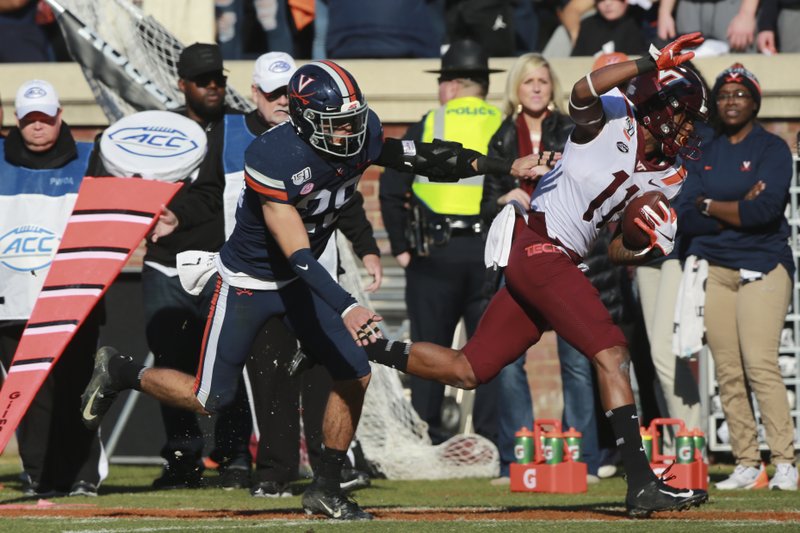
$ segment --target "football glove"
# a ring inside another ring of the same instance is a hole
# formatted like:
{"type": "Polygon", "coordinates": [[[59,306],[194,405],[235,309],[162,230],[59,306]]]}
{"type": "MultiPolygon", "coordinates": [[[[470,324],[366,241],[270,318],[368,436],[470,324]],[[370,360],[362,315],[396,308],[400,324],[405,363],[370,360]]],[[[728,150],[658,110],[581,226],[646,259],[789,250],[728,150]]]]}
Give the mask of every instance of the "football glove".
{"type": "Polygon", "coordinates": [[[705,40],[700,32],[694,32],[679,37],[659,50],[652,43],[650,47],[649,53],[655,63],[658,70],[664,70],[672,68],[692,59],[694,56],[694,52],[688,52],[680,53],[687,48],[695,48],[701,44],[705,40]]]}
{"type": "Polygon", "coordinates": [[[645,206],[640,210],[645,221],[638,217],[634,219],[635,224],[641,228],[650,238],[650,245],[634,255],[638,256],[642,256],[650,252],[655,248],[659,249],[665,257],[674,249],[675,237],[677,230],[677,216],[675,210],[669,207],[663,202],[658,202],[658,206],[660,213],[658,213],[649,206],[645,206]]]}

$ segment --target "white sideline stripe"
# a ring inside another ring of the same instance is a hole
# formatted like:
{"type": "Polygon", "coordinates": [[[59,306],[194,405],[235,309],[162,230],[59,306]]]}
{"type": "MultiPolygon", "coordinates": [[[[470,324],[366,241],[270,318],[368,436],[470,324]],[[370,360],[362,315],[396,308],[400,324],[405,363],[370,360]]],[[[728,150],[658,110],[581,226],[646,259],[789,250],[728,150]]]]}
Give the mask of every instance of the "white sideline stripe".
{"type": "Polygon", "coordinates": [[[83,215],[74,215],[69,218],[69,223],[111,222],[123,222],[140,224],[145,225],[149,225],[153,218],[140,215],[124,214],[85,214],[83,215]]]}
{"type": "Polygon", "coordinates": [[[64,289],[44,291],[40,293],[39,298],[69,297],[70,296],[99,296],[103,290],[99,289],[87,289],[73,288],[71,289],[64,289]]]}
{"type": "Polygon", "coordinates": [[[12,365],[8,373],[10,374],[13,373],[33,371],[48,370],[52,365],[52,363],[33,363],[35,364],[19,365],[12,365]]]}
{"type": "Polygon", "coordinates": [[[63,325],[59,325],[36,328],[29,328],[24,331],[23,336],[38,335],[48,334],[55,333],[67,333],[72,332],[78,327],[73,324],[65,324],[63,325]]]}
{"type": "Polygon", "coordinates": [[[286,189],[285,185],[282,181],[271,178],[261,173],[250,166],[246,165],[245,168],[245,172],[257,181],[263,184],[271,187],[277,189],[284,190],[286,189]]]}
{"type": "Polygon", "coordinates": [[[73,252],[65,254],[57,254],[54,259],[54,261],[80,260],[87,259],[105,259],[121,261],[127,259],[127,254],[116,252],[100,252],[89,251],[85,252],[73,252]]]}
{"type": "Polygon", "coordinates": [[[202,375],[197,394],[197,398],[204,408],[210,392],[214,365],[216,358],[220,332],[225,318],[227,297],[229,290],[229,285],[223,281],[221,284],[219,293],[214,311],[214,315],[210,330],[207,344],[205,348],[202,375]]]}

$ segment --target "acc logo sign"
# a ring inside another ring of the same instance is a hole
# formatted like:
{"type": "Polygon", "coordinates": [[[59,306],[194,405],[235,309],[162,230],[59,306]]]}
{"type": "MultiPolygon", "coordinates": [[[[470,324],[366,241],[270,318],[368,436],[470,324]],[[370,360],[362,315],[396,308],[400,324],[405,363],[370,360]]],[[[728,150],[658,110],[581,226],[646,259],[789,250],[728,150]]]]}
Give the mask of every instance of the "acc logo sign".
{"type": "Polygon", "coordinates": [[[58,247],[59,239],[53,232],[45,228],[38,226],[29,225],[15,228],[0,237],[0,264],[12,270],[23,272],[40,270],[49,266],[53,256],[58,247]]]}
{"type": "Polygon", "coordinates": [[[160,158],[176,157],[198,149],[198,143],[185,133],[175,128],[154,126],[135,126],[122,128],[112,132],[108,135],[108,139],[120,149],[138,156],[160,158]]]}

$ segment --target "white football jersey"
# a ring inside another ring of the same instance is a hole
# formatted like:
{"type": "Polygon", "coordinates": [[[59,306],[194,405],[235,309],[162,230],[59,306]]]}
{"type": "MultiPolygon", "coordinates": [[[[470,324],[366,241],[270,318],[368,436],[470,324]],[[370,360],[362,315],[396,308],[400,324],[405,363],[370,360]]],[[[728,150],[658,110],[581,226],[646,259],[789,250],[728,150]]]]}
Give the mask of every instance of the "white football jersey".
{"type": "Polygon", "coordinates": [[[680,163],[657,169],[643,162],[644,140],[638,129],[631,105],[619,90],[613,89],[600,97],[607,122],[596,138],[585,144],[576,144],[571,139],[567,142],[561,159],[554,169],[541,178],[531,199],[531,210],[545,213],[548,236],[583,257],[589,252],[601,227],[613,220],[617,220],[630,200],[648,191],[660,190],[670,200],[680,191],[686,173],[680,163]]]}

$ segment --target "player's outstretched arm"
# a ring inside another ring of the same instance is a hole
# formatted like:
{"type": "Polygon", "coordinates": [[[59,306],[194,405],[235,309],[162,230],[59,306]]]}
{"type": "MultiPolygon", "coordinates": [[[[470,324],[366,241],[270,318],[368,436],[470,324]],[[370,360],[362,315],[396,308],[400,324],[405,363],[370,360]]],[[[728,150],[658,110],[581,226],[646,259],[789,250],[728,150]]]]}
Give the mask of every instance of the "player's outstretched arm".
{"type": "Polygon", "coordinates": [[[551,165],[562,156],[558,152],[545,152],[541,154],[535,154],[512,161],[486,156],[474,150],[464,148],[460,143],[435,139],[431,143],[387,138],[384,142],[382,151],[375,163],[380,165],[398,170],[427,176],[431,181],[450,182],[480,174],[509,174],[518,178],[538,178],[538,171],[535,167],[551,165]]]}
{"type": "Polygon", "coordinates": [[[599,96],[641,74],[655,70],[665,70],[679,65],[693,58],[694,52],[683,50],[699,46],[705,40],[699,32],[680,36],[659,51],[652,44],[648,54],[638,59],[608,65],[590,73],[576,82],[570,95],[569,108],[570,115],[576,125],[571,138],[578,143],[585,143],[595,138],[605,123],[602,106],[599,96]]]}
{"type": "Polygon", "coordinates": [[[376,324],[383,319],[371,310],[359,305],[353,296],[342,288],[316,259],[311,251],[307,232],[300,215],[293,205],[271,201],[261,196],[262,212],[267,227],[288,260],[293,270],[311,289],[317,295],[341,315],[345,325],[355,341],[362,345],[373,343],[382,335],[376,324]]]}

